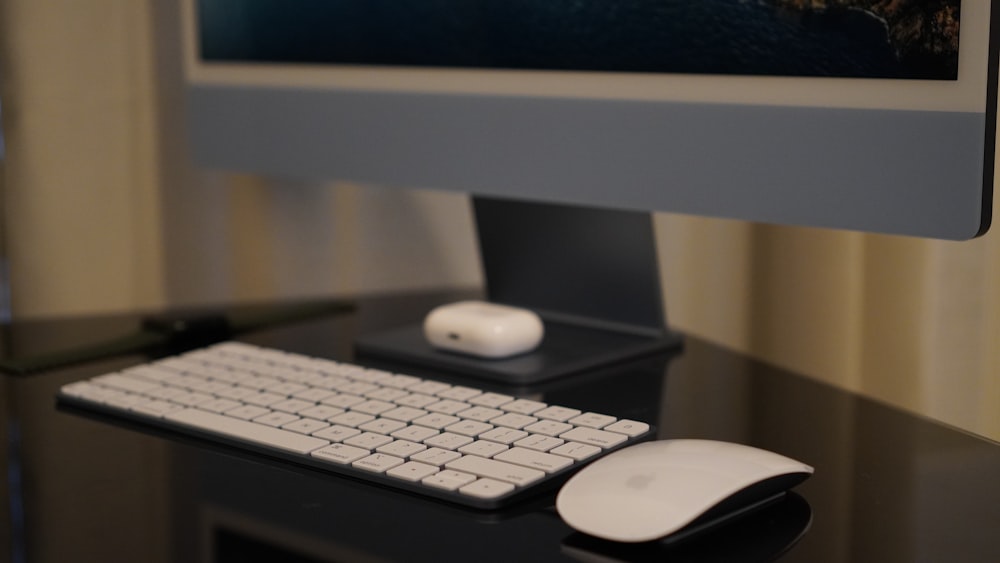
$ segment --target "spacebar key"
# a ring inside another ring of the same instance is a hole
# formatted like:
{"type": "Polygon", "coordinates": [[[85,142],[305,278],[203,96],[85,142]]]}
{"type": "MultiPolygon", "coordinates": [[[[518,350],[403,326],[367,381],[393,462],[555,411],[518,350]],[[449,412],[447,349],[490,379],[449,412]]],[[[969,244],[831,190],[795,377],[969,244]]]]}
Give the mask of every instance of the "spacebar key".
{"type": "Polygon", "coordinates": [[[164,415],[164,419],[200,429],[206,431],[301,454],[304,454],[331,443],[325,440],[248,421],[196,409],[186,409],[164,415]]]}

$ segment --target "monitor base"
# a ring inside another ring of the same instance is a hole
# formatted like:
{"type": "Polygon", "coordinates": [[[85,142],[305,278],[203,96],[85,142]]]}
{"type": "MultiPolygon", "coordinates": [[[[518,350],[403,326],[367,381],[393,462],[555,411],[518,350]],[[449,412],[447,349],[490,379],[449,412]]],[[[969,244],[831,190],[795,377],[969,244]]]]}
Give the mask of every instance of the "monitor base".
{"type": "Polygon", "coordinates": [[[537,349],[528,353],[504,359],[484,359],[436,349],[427,342],[420,325],[410,325],[362,337],[356,344],[358,354],[419,365],[426,368],[437,369],[510,385],[531,385],[556,379],[648,355],[681,348],[683,340],[678,333],[666,332],[655,336],[620,332],[547,321],[545,338],[537,349]]]}
{"type": "Polygon", "coordinates": [[[357,346],[360,353],[522,386],[533,384],[679,347],[682,337],[668,328],[663,308],[654,225],[650,213],[547,203],[475,197],[473,202],[487,301],[532,310],[545,322],[544,340],[533,352],[505,359],[485,359],[438,350],[428,343],[419,324],[363,338],[357,346]]]}

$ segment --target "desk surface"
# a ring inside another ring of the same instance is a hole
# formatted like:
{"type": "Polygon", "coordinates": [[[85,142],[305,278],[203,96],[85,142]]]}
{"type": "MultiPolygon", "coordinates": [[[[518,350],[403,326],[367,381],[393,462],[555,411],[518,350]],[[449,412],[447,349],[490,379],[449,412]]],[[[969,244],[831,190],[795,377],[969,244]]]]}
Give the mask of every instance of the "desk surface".
{"type": "MultiPolygon", "coordinates": [[[[707,536],[669,550],[661,546],[627,550],[574,533],[554,513],[551,495],[499,513],[465,510],[263,458],[163,438],[56,410],[53,397],[59,385],[144,361],[145,355],[123,356],[35,375],[3,378],[4,486],[0,560],[27,561],[451,561],[598,561],[662,559],[685,561],[855,561],[994,561],[1000,550],[1000,445],[751,360],[695,338],[688,338],[683,353],[656,357],[515,393],[655,423],[660,438],[691,437],[736,441],[780,452],[815,466],[816,474],[783,503],[707,536]]],[[[439,296],[428,295],[363,300],[359,312],[247,333],[240,340],[321,356],[351,360],[354,335],[418,318],[439,296]]],[[[134,331],[136,316],[6,326],[6,345],[34,352],[134,331]]]]}

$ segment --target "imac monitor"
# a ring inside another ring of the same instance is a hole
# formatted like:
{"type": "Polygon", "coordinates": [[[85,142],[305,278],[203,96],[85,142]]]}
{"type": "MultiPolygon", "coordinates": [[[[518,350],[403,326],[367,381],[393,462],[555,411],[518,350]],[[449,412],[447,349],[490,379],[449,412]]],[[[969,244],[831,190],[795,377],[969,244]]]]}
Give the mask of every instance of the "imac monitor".
{"type": "MultiPolygon", "coordinates": [[[[459,190],[473,195],[484,233],[520,228],[517,219],[554,209],[567,213],[602,211],[623,218],[663,211],[755,221],[953,239],[977,237],[989,227],[992,195],[998,60],[997,20],[1000,2],[993,0],[844,0],[822,2],[806,0],[598,0],[541,2],[521,0],[341,0],[334,2],[247,0],[185,0],[186,71],[192,147],[199,162],[209,167],[304,178],[341,179],[389,186],[459,190]]],[[[554,314],[664,333],[661,317],[615,311],[657,307],[655,271],[639,266],[624,270],[640,287],[609,291],[608,282],[597,282],[567,307],[556,303],[554,314]],[[616,300],[639,294],[639,302],[619,306],[616,300]]],[[[521,251],[484,241],[483,258],[490,297],[543,309],[559,288],[548,273],[494,283],[494,278],[524,264],[494,255],[518,256],[521,251]]],[[[558,232],[628,231],[588,215],[552,216],[558,232]]],[[[586,248],[574,259],[583,269],[608,259],[623,268],[616,249],[652,243],[642,234],[603,245],[612,249],[593,259],[586,248]]],[[[549,235],[529,231],[529,242],[549,235]]]]}

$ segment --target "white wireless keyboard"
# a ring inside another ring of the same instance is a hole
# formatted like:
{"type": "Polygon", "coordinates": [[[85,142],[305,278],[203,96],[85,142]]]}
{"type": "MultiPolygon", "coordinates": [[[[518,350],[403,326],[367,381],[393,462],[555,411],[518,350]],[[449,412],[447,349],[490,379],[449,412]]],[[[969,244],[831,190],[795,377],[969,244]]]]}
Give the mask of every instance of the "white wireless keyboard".
{"type": "Polygon", "coordinates": [[[58,397],[60,403],[247,449],[333,472],[479,508],[497,508],[563,483],[578,468],[610,451],[651,437],[652,429],[646,423],[425,379],[239,343],[231,342],[63,386],[58,397]]]}

